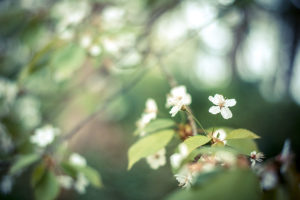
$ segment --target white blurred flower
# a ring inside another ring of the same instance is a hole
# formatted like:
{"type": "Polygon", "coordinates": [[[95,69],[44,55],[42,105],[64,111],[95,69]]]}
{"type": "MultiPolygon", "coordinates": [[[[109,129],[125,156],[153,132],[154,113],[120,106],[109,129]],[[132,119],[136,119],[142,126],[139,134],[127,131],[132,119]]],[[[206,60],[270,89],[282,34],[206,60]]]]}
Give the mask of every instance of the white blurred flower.
{"type": "Polygon", "coordinates": [[[256,151],[252,151],[250,154],[250,159],[252,168],[256,163],[256,161],[258,162],[262,162],[263,157],[264,159],[264,154],[260,152],[258,154],[256,151]]]}
{"type": "Polygon", "coordinates": [[[219,142],[223,142],[221,143],[225,144],[227,143],[226,138],[227,135],[225,131],[226,130],[220,129],[216,130],[215,130],[212,135],[213,139],[213,140],[215,143],[219,142]]]}
{"type": "Polygon", "coordinates": [[[92,39],[89,35],[85,35],[81,37],[80,42],[81,47],[86,48],[87,48],[91,45],[92,39]]]}
{"type": "Polygon", "coordinates": [[[262,188],[266,190],[270,190],[274,188],[277,184],[278,180],[277,176],[275,172],[270,170],[266,170],[266,172],[265,170],[261,177],[261,181],[260,183],[262,188]]]}
{"type": "Polygon", "coordinates": [[[237,104],[235,99],[225,99],[222,95],[216,94],[214,97],[210,96],[209,95],[209,99],[213,104],[217,105],[215,106],[210,107],[209,112],[213,114],[216,114],[221,113],[221,114],[224,119],[228,119],[232,117],[232,113],[229,108],[237,104]]]}
{"type": "Polygon", "coordinates": [[[217,151],[215,155],[215,159],[219,162],[221,162],[221,165],[227,165],[231,166],[235,165],[237,160],[234,154],[228,151],[217,151]]]}
{"type": "Polygon", "coordinates": [[[142,58],[140,54],[135,50],[131,50],[131,51],[127,53],[125,57],[122,59],[121,66],[124,67],[128,67],[136,65],[140,62],[142,58]]]}
{"type": "Polygon", "coordinates": [[[124,23],[124,18],[125,10],[117,7],[108,7],[106,8],[105,8],[102,14],[102,17],[105,27],[110,28],[120,28],[124,23]]]}
{"type": "Polygon", "coordinates": [[[158,111],[156,103],[154,99],[149,98],[146,102],[146,107],[143,114],[142,115],[141,120],[140,118],[137,122],[137,126],[140,131],[141,129],[140,136],[144,136],[146,134],[143,130],[145,127],[151,120],[156,119],[157,113],[158,111]]]}
{"type": "Polygon", "coordinates": [[[57,177],[58,183],[59,181],[60,186],[66,189],[70,189],[71,188],[73,183],[73,179],[69,176],[65,175],[61,175],[57,177]]]}
{"type": "Polygon", "coordinates": [[[178,168],[183,160],[187,157],[188,153],[188,149],[186,145],[183,143],[181,143],[178,147],[179,153],[176,153],[170,156],[171,167],[172,166],[174,168],[178,168]]]}
{"type": "Polygon", "coordinates": [[[89,182],[85,176],[81,173],[79,173],[77,177],[77,179],[74,185],[75,190],[79,193],[82,194],[84,194],[86,190],[86,188],[89,184],[89,182]]]}
{"type": "Polygon", "coordinates": [[[89,53],[93,56],[99,56],[102,51],[100,46],[96,45],[92,45],[89,49],[89,53]]]}
{"type": "Polygon", "coordinates": [[[61,132],[56,128],[55,128],[50,125],[47,125],[41,128],[37,129],[36,129],[35,133],[30,138],[30,142],[35,144],[39,146],[39,147],[43,147],[47,146],[47,145],[52,143],[56,135],[57,135],[61,132]]]}
{"type": "Polygon", "coordinates": [[[69,40],[73,39],[74,35],[74,31],[69,29],[66,29],[62,31],[59,33],[59,38],[63,40],[69,40]]]}
{"type": "Polygon", "coordinates": [[[174,175],[177,181],[179,182],[179,186],[185,188],[190,188],[194,180],[193,177],[194,177],[192,172],[191,172],[187,166],[184,166],[179,172],[179,173],[174,175]]]}
{"type": "Polygon", "coordinates": [[[13,184],[14,181],[12,176],[6,175],[2,178],[2,180],[0,184],[0,189],[3,194],[7,194],[11,192],[13,184]]]}
{"type": "Polygon", "coordinates": [[[166,155],[165,157],[166,152],[165,148],[164,148],[160,150],[154,154],[149,156],[146,158],[147,162],[150,166],[153,169],[157,169],[161,166],[162,166],[166,164],[166,155]]]}
{"type": "Polygon", "coordinates": [[[170,112],[171,116],[174,117],[177,113],[177,112],[181,110],[183,106],[192,104],[191,103],[191,96],[186,91],[186,87],[184,86],[177,86],[179,87],[172,88],[170,94],[167,95],[167,102],[166,106],[169,107],[173,106],[170,112]]]}
{"type": "Polygon", "coordinates": [[[71,164],[83,167],[86,166],[87,163],[86,162],[85,158],[80,155],[76,153],[72,153],[70,157],[69,156],[69,160],[71,164]]]}

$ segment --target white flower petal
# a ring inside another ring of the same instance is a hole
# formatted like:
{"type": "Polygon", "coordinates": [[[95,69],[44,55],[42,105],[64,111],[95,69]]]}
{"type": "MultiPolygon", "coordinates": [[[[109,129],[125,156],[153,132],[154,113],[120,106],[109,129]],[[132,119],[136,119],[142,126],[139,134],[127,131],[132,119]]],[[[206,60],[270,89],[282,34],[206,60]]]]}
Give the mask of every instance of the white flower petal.
{"type": "Polygon", "coordinates": [[[234,99],[227,99],[226,101],[225,99],[225,103],[224,106],[227,107],[231,107],[236,105],[236,100],[234,99]]]}
{"type": "Polygon", "coordinates": [[[224,119],[228,119],[232,117],[232,113],[229,108],[225,107],[221,108],[221,115],[222,115],[224,119]]]}
{"type": "Polygon", "coordinates": [[[213,114],[217,114],[221,112],[221,110],[219,106],[212,106],[211,108],[210,106],[209,112],[213,114]]]}
{"type": "Polygon", "coordinates": [[[170,156],[170,162],[172,167],[174,168],[178,168],[180,166],[181,162],[183,159],[182,155],[178,153],[176,153],[170,156]]]}
{"type": "Polygon", "coordinates": [[[180,112],[181,106],[173,106],[170,112],[169,112],[173,118],[177,113],[179,110],[180,112]]]}

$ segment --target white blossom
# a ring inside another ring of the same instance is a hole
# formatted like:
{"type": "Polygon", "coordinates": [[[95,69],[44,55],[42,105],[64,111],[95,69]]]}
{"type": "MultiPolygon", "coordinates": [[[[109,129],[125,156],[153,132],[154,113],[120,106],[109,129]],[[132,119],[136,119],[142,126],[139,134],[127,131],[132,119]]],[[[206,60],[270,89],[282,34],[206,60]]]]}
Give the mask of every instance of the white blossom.
{"type": "Polygon", "coordinates": [[[155,100],[154,100],[150,98],[146,100],[146,107],[142,115],[141,120],[140,118],[137,122],[137,126],[140,131],[140,136],[143,136],[147,133],[144,131],[143,130],[145,127],[151,120],[156,119],[158,110],[157,107],[155,100]]]}
{"type": "Polygon", "coordinates": [[[30,142],[36,144],[40,147],[44,147],[52,143],[56,135],[57,135],[61,132],[56,128],[55,128],[50,125],[47,125],[41,128],[37,129],[36,128],[35,134],[30,137],[30,142]]]}
{"type": "Polygon", "coordinates": [[[57,177],[58,183],[59,181],[60,186],[66,189],[70,189],[71,188],[73,183],[73,179],[69,176],[65,175],[61,175],[57,177]]]}
{"type": "Polygon", "coordinates": [[[221,143],[225,144],[227,143],[226,138],[227,134],[226,134],[225,130],[221,129],[218,129],[214,131],[212,135],[214,142],[223,142],[221,143]]]}
{"type": "Polygon", "coordinates": [[[187,166],[184,166],[179,172],[179,173],[174,175],[179,184],[180,187],[187,188],[187,189],[190,188],[194,180],[194,176],[192,172],[191,172],[187,166]]]}
{"type": "Polygon", "coordinates": [[[224,119],[228,119],[232,117],[232,113],[229,108],[237,104],[235,99],[225,99],[222,95],[216,94],[214,97],[210,96],[209,95],[209,99],[215,106],[210,107],[209,112],[213,114],[216,114],[221,113],[221,114],[224,119]]]}
{"type": "Polygon", "coordinates": [[[92,40],[90,36],[89,35],[85,35],[81,37],[80,43],[81,47],[86,48],[88,48],[91,44],[92,40]]]}
{"type": "Polygon", "coordinates": [[[70,163],[77,166],[84,167],[85,167],[87,163],[86,164],[86,159],[80,155],[76,153],[73,153],[69,158],[70,163]]]}
{"type": "Polygon", "coordinates": [[[180,153],[176,153],[170,156],[171,167],[172,166],[174,168],[178,168],[183,160],[187,157],[188,153],[188,149],[186,145],[183,143],[182,143],[178,146],[179,152],[180,153]]]}
{"type": "Polygon", "coordinates": [[[89,184],[89,182],[85,176],[81,173],[79,173],[77,177],[77,179],[74,185],[75,190],[79,193],[82,194],[84,194],[86,190],[86,188],[89,184]]]}
{"type": "Polygon", "coordinates": [[[258,162],[262,162],[263,157],[264,159],[264,154],[260,152],[258,154],[256,151],[252,151],[250,154],[250,159],[252,168],[256,163],[256,161],[258,162]]]}
{"type": "Polygon", "coordinates": [[[165,148],[164,148],[160,150],[156,153],[147,157],[146,159],[148,164],[149,164],[152,169],[157,169],[161,166],[165,165],[166,163],[166,155],[165,157],[166,152],[165,148]]]}
{"type": "Polygon", "coordinates": [[[277,184],[278,180],[277,176],[275,172],[270,170],[265,171],[262,175],[261,180],[261,182],[260,183],[262,188],[266,190],[269,190],[274,188],[277,184]]]}
{"type": "Polygon", "coordinates": [[[170,111],[171,116],[174,117],[177,113],[177,112],[181,110],[183,106],[190,105],[192,100],[190,94],[187,93],[186,88],[185,86],[177,86],[179,87],[172,88],[170,94],[167,95],[167,101],[166,105],[168,108],[171,107],[173,108],[170,111]]]}
{"type": "Polygon", "coordinates": [[[228,151],[218,151],[217,153],[216,151],[215,157],[218,162],[221,162],[221,166],[222,165],[226,164],[232,166],[236,164],[237,159],[234,154],[228,151]]]}
{"type": "Polygon", "coordinates": [[[101,46],[96,45],[92,45],[89,49],[89,53],[93,56],[97,56],[100,55],[101,51],[102,51],[100,47],[101,46]]]}

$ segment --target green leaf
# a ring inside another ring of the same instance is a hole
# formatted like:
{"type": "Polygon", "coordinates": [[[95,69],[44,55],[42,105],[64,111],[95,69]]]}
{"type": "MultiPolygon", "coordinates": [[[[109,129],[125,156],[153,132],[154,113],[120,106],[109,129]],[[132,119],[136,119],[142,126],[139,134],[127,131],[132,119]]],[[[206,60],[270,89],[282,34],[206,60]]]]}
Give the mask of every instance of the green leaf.
{"type": "MultiPolygon", "coordinates": [[[[166,200],[210,200],[214,199],[231,200],[239,199],[248,200],[261,200],[261,190],[259,186],[259,182],[257,176],[250,170],[230,170],[223,173],[215,174],[211,174],[210,179],[206,179],[205,184],[201,184],[197,187],[193,187],[189,190],[180,190],[170,195],[166,200]]],[[[208,176],[204,178],[209,178],[208,176]]]]}
{"type": "Polygon", "coordinates": [[[46,166],[44,162],[42,162],[38,165],[37,165],[33,171],[31,179],[31,184],[34,188],[37,185],[44,175],[46,171],[46,166]]]}
{"type": "Polygon", "coordinates": [[[44,175],[40,181],[38,183],[34,189],[35,193],[35,198],[38,200],[54,200],[57,196],[59,193],[59,185],[57,180],[56,177],[52,171],[46,171],[44,175]]]}
{"type": "Polygon", "coordinates": [[[188,149],[188,153],[192,152],[192,151],[198,147],[199,147],[207,143],[212,139],[206,136],[198,135],[196,136],[194,136],[190,137],[183,142],[187,147],[188,149]]]}
{"type": "Polygon", "coordinates": [[[227,135],[226,139],[255,139],[260,138],[259,136],[252,132],[248,130],[244,129],[236,129],[232,131],[228,134],[227,135]]]}
{"type": "Polygon", "coordinates": [[[128,158],[129,162],[128,166],[128,170],[138,161],[143,158],[153,154],[155,153],[166,146],[172,138],[174,134],[174,130],[164,130],[145,137],[141,139],[131,146],[129,150],[128,151],[128,158]]]}
{"type": "Polygon", "coordinates": [[[228,140],[227,143],[228,146],[232,147],[240,153],[242,154],[249,155],[252,151],[256,151],[259,152],[258,148],[254,140],[250,139],[236,139],[232,140],[228,140]]]}
{"type": "Polygon", "coordinates": [[[98,171],[88,166],[84,166],[86,167],[76,167],[78,171],[79,172],[83,174],[89,181],[93,186],[98,187],[102,187],[102,182],[99,174],[98,171]]]}
{"type": "MultiPolygon", "coordinates": [[[[144,129],[143,131],[147,132],[145,133],[150,133],[156,131],[157,131],[171,127],[175,125],[175,122],[173,120],[167,119],[158,119],[151,121],[144,129]]],[[[138,130],[136,131],[135,131],[134,135],[136,135],[142,130],[138,130]]]]}
{"type": "Polygon", "coordinates": [[[71,163],[61,163],[62,167],[64,170],[64,172],[74,178],[76,178],[78,174],[78,173],[82,173],[89,181],[93,186],[98,187],[102,187],[102,183],[100,175],[97,170],[93,169],[92,167],[86,166],[83,167],[70,164],[71,163]]]}
{"type": "Polygon", "coordinates": [[[16,162],[13,165],[10,169],[9,173],[12,174],[14,174],[27,167],[32,164],[40,158],[40,155],[36,154],[29,154],[27,155],[20,155],[16,162]]]}

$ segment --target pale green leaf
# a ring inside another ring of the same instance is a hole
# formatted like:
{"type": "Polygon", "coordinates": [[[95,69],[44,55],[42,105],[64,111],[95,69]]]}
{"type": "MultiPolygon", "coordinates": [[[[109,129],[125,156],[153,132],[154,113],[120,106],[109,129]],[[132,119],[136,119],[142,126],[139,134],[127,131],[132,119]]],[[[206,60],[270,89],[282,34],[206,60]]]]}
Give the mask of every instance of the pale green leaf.
{"type": "Polygon", "coordinates": [[[206,136],[198,135],[196,136],[194,136],[190,137],[183,142],[187,147],[188,149],[188,153],[192,152],[192,151],[198,147],[199,147],[207,143],[212,139],[206,136]]]}
{"type": "Polygon", "coordinates": [[[98,171],[88,166],[84,166],[86,167],[77,167],[78,172],[82,173],[89,181],[93,186],[98,187],[102,187],[102,182],[99,174],[98,171]]]}
{"type": "Polygon", "coordinates": [[[31,184],[34,188],[37,185],[44,175],[46,171],[46,166],[44,162],[41,162],[41,163],[37,165],[33,171],[31,179],[31,184]]]}
{"type": "Polygon", "coordinates": [[[232,140],[228,140],[227,143],[228,146],[232,147],[240,153],[242,154],[249,155],[252,151],[256,151],[259,152],[258,148],[254,140],[250,139],[236,139],[232,140]]]}
{"type": "Polygon", "coordinates": [[[25,155],[20,155],[17,160],[10,169],[9,173],[12,174],[14,174],[27,167],[32,164],[40,158],[40,155],[36,154],[29,154],[25,155]]]}
{"type": "Polygon", "coordinates": [[[248,130],[244,129],[236,129],[232,131],[228,134],[227,135],[226,139],[254,139],[260,138],[259,136],[252,132],[248,130]]]}
{"type": "Polygon", "coordinates": [[[175,125],[175,122],[173,120],[167,119],[158,119],[151,121],[143,130],[139,130],[135,131],[134,135],[137,135],[139,132],[144,131],[147,133],[151,133],[152,132],[157,131],[171,127],[175,125]]]}
{"type": "Polygon", "coordinates": [[[129,169],[138,161],[143,158],[153,154],[155,153],[166,146],[172,138],[174,134],[174,130],[164,130],[159,132],[158,132],[145,137],[141,139],[131,146],[129,150],[128,151],[128,161],[129,159],[128,169],[129,169]]]}
{"type": "Polygon", "coordinates": [[[59,193],[59,185],[57,180],[56,177],[52,171],[46,171],[43,176],[41,180],[39,181],[34,189],[35,194],[35,198],[38,200],[54,200],[57,196],[59,193]]]}

